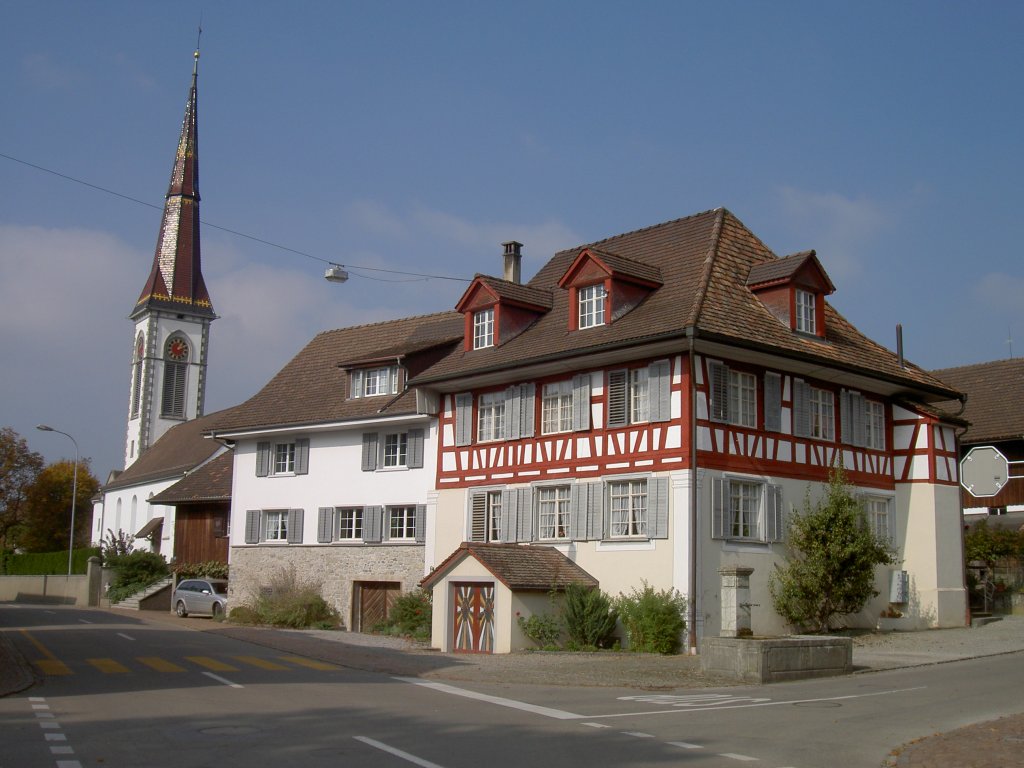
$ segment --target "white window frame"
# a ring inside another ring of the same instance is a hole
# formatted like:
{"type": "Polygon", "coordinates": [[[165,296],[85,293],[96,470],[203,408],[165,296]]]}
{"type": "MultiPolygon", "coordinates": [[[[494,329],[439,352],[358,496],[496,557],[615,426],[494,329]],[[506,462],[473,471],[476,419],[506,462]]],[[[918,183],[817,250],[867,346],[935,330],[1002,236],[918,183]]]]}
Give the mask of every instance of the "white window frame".
{"type": "Polygon", "coordinates": [[[886,446],[885,421],[885,405],[879,401],[865,400],[865,444],[867,448],[878,450],[885,450],[886,446]]]}
{"type": "Polygon", "coordinates": [[[537,512],[538,518],[537,539],[542,540],[568,540],[571,536],[571,485],[556,485],[554,486],[541,486],[536,489],[537,495],[537,512]]]}
{"type": "Polygon", "coordinates": [[[628,402],[629,424],[647,423],[650,419],[649,379],[647,367],[643,368],[634,368],[629,370],[627,392],[628,402]]]}
{"type": "Polygon", "coordinates": [[[729,369],[728,374],[728,423],[738,426],[752,428],[756,427],[757,419],[757,380],[755,374],[729,369]]]}
{"type": "Polygon", "coordinates": [[[480,394],[478,401],[477,442],[491,442],[505,439],[505,395],[503,391],[480,394]]]}
{"type": "Polygon", "coordinates": [[[295,475],[296,459],[296,446],[295,442],[283,442],[273,444],[272,466],[270,474],[274,476],[295,475]]]}
{"type": "Polygon", "coordinates": [[[649,525],[648,482],[646,478],[642,479],[632,479],[614,480],[608,482],[608,535],[610,539],[626,539],[647,538],[649,525]]]}
{"type": "Polygon", "coordinates": [[[828,441],[835,441],[835,395],[832,391],[810,386],[808,400],[810,420],[810,438],[828,441]]]}
{"type": "Polygon", "coordinates": [[[765,537],[763,532],[764,484],[759,482],[735,478],[729,480],[729,498],[725,500],[726,506],[728,538],[736,540],[763,541],[765,537]]]}
{"type": "Polygon", "coordinates": [[[713,500],[712,519],[712,538],[745,544],[770,544],[782,541],[785,530],[784,510],[781,486],[770,482],[767,478],[747,475],[734,475],[727,474],[712,479],[712,497],[719,497],[713,500]]]}
{"type": "Polygon", "coordinates": [[[397,365],[352,370],[350,374],[350,398],[356,398],[382,396],[392,394],[397,394],[398,376],[398,369],[397,365]]]}
{"type": "Polygon", "coordinates": [[[408,457],[408,432],[402,432],[400,433],[389,433],[384,435],[383,448],[383,467],[386,469],[407,467],[408,457]]]}
{"type": "Polygon", "coordinates": [[[502,542],[504,517],[503,512],[503,499],[501,490],[486,491],[485,500],[485,542],[502,542]]]}
{"type": "Polygon", "coordinates": [[[887,545],[892,546],[894,542],[893,509],[893,497],[865,495],[862,500],[867,523],[869,528],[875,537],[887,545]]]}
{"type": "Polygon", "coordinates": [[[396,505],[387,507],[388,523],[388,539],[393,541],[397,540],[416,541],[416,505],[396,505]]]}
{"type": "Polygon", "coordinates": [[[542,434],[555,434],[573,431],[573,380],[566,380],[558,382],[544,384],[542,392],[542,434]]]}
{"type": "Polygon", "coordinates": [[[795,328],[798,332],[816,335],[816,296],[813,292],[797,288],[795,294],[795,309],[796,315],[795,324],[795,328]]]}
{"type": "Polygon", "coordinates": [[[363,534],[363,521],[364,509],[361,505],[356,507],[339,507],[335,509],[334,524],[334,540],[346,542],[350,541],[361,542],[363,534]]]}
{"type": "Polygon", "coordinates": [[[604,283],[598,283],[593,285],[587,286],[578,289],[578,328],[583,329],[605,325],[606,305],[607,292],[604,283]]]}
{"type": "Polygon", "coordinates": [[[473,316],[474,329],[473,344],[473,349],[480,349],[490,347],[494,345],[494,307],[476,311],[473,316]]]}
{"type": "Polygon", "coordinates": [[[289,510],[285,509],[274,509],[262,511],[261,530],[261,541],[274,542],[288,542],[288,532],[289,510]]]}

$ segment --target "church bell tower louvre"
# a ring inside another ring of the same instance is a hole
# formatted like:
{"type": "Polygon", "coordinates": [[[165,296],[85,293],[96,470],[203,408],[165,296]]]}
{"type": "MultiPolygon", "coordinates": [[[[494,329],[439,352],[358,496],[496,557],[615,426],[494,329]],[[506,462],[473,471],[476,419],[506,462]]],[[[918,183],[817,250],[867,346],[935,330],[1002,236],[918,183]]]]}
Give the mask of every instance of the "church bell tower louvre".
{"type": "Polygon", "coordinates": [[[126,469],[172,426],[203,415],[208,357],[210,324],[216,317],[201,271],[197,97],[199,50],[195,51],[191,83],[150,274],[130,316],[134,323],[131,363],[131,378],[124,465],[126,469]]]}

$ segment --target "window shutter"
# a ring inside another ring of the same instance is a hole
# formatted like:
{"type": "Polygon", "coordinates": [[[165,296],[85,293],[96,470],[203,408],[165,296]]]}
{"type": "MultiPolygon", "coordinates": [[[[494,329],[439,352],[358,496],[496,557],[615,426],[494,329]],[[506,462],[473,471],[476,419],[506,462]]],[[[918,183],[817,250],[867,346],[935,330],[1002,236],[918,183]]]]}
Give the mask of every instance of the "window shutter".
{"type": "Polygon", "coordinates": [[[728,408],[728,384],[729,372],[726,366],[718,362],[709,361],[708,366],[709,375],[710,413],[711,421],[728,422],[729,417],[728,408]]]}
{"type": "Polygon", "coordinates": [[[778,485],[769,485],[764,488],[765,498],[765,540],[769,542],[781,542],[785,533],[783,514],[783,506],[782,487],[778,485]]]}
{"type": "Polygon", "coordinates": [[[665,477],[656,477],[648,480],[648,526],[649,537],[653,539],[668,539],[669,497],[669,480],[665,477]]]}
{"type": "Polygon", "coordinates": [[[378,448],[378,433],[364,433],[362,436],[362,462],[361,467],[362,471],[373,471],[377,468],[378,448]]]}
{"type": "Polygon", "coordinates": [[[717,539],[727,538],[727,528],[728,524],[726,512],[726,501],[729,491],[729,482],[726,478],[717,477],[712,479],[712,538],[717,539]]]}
{"type": "Polygon", "coordinates": [[[301,475],[308,474],[309,452],[309,444],[310,442],[308,438],[303,438],[295,440],[295,475],[301,475]]]}
{"type": "Polygon", "coordinates": [[[328,543],[332,542],[334,509],[333,507],[319,507],[318,512],[317,539],[318,543],[328,543]]]}
{"type": "Polygon", "coordinates": [[[424,460],[424,429],[410,429],[407,435],[407,467],[412,468],[422,468],[424,460]]]}
{"type": "Polygon", "coordinates": [[[651,422],[665,422],[671,420],[671,366],[669,360],[660,360],[652,363],[648,368],[649,416],[651,422]]]}
{"type": "Polygon", "coordinates": [[[764,422],[765,431],[782,432],[782,423],[781,376],[776,373],[765,373],[764,384],[764,422]]]}
{"type": "Polygon", "coordinates": [[[572,381],[573,403],[572,430],[577,431],[589,431],[591,427],[591,377],[589,373],[575,375],[572,381]]]}
{"type": "Polygon", "coordinates": [[[246,544],[258,544],[260,540],[261,514],[261,510],[246,510],[245,541],[246,544]]]}
{"type": "Polygon", "coordinates": [[[288,523],[287,540],[289,544],[302,544],[304,532],[303,529],[303,523],[304,509],[290,509],[288,513],[288,523]]]}
{"type": "Polygon", "coordinates": [[[483,492],[479,492],[471,494],[471,500],[469,518],[467,528],[468,536],[468,540],[474,542],[482,542],[486,541],[487,526],[486,513],[487,495],[483,492]]]}
{"type": "Polygon", "coordinates": [[[798,379],[793,379],[793,433],[798,436],[810,437],[810,387],[805,381],[798,379]]]}
{"type": "Polygon", "coordinates": [[[363,386],[364,374],[363,370],[354,370],[350,372],[350,398],[359,398],[363,396],[363,386]]]}
{"type": "Polygon", "coordinates": [[[424,543],[426,530],[426,505],[422,504],[417,504],[415,514],[415,539],[417,543],[424,543]]]}
{"type": "Polygon", "coordinates": [[[840,439],[842,443],[853,444],[853,429],[851,421],[851,398],[853,393],[844,389],[840,391],[840,439]]]}
{"type": "Polygon", "coordinates": [[[570,538],[575,541],[587,541],[587,517],[588,485],[583,483],[574,483],[570,489],[570,538]]]}
{"type": "Polygon", "coordinates": [[[455,395],[455,407],[456,415],[455,436],[456,446],[463,446],[470,445],[472,441],[472,419],[473,397],[472,393],[461,393],[455,395]]]}
{"type": "Polygon", "coordinates": [[[503,415],[503,432],[506,439],[519,439],[521,435],[521,414],[522,402],[520,396],[520,388],[514,385],[509,387],[505,390],[504,397],[505,405],[503,415]]]}
{"type": "Polygon", "coordinates": [[[532,542],[535,538],[533,508],[532,502],[533,496],[533,488],[517,488],[514,492],[518,519],[517,524],[518,531],[517,540],[523,542],[532,542]]]}
{"type": "Polygon", "coordinates": [[[270,452],[271,450],[269,442],[259,442],[257,445],[256,468],[256,477],[265,477],[269,475],[270,467],[270,452]]]}
{"type": "Polygon", "coordinates": [[[520,386],[520,396],[521,402],[520,409],[520,431],[519,436],[522,438],[533,437],[535,433],[535,410],[536,388],[535,383],[529,383],[520,386]]]}
{"type": "Polygon", "coordinates": [[[383,507],[378,505],[364,507],[363,512],[363,541],[367,543],[378,543],[382,541],[383,514],[383,507]]]}
{"type": "Polygon", "coordinates": [[[605,505],[605,487],[603,481],[588,483],[588,497],[587,536],[588,540],[599,540],[603,538],[606,524],[604,513],[605,505]]]}
{"type": "Polygon", "coordinates": [[[867,442],[866,435],[866,427],[867,407],[865,399],[861,394],[857,394],[851,393],[850,402],[850,413],[852,429],[852,440],[854,445],[861,446],[865,446],[867,442]]]}
{"type": "Polygon", "coordinates": [[[608,371],[607,398],[607,428],[625,427],[628,423],[628,413],[627,382],[628,372],[623,370],[608,371]]]}

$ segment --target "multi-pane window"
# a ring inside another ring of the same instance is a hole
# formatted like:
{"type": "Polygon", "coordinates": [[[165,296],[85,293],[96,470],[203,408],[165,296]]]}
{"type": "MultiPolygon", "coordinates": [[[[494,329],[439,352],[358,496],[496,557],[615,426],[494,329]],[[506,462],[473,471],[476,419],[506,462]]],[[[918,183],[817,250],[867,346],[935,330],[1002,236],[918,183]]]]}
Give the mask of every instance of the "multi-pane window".
{"type": "Polygon", "coordinates": [[[287,541],[288,537],[288,510],[270,510],[263,513],[263,521],[264,525],[263,536],[263,540],[268,541],[287,541]]]}
{"type": "Polygon", "coordinates": [[[652,361],[646,368],[621,369],[609,371],[607,375],[607,427],[612,428],[622,427],[633,423],[670,421],[671,417],[671,370],[669,360],[652,361]]]}
{"type": "Polygon", "coordinates": [[[865,423],[866,435],[865,434],[866,447],[879,450],[884,450],[886,446],[885,435],[885,423],[884,408],[882,402],[872,401],[866,401],[866,419],[865,423]]]}
{"type": "Polygon", "coordinates": [[[542,434],[550,434],[571,431],[573,415],[573,392],[571,379],[565,381],[545,384],[543,389],[542,406],[542,434]]]}
{"type": "Polygon", "coordinates": [[[564,539],[569,537],[570,515],[570,486],[559,486],[557,487],[542,487],[538,489],[538,539],[564,539]]]}
{"type": "Polygon", "coordinates": [[[499,440],[505,439],[504,428],[505,396],[503,392],[493,392],[480,395],[478,409],[478,425],[477,438],[479,442],[499,440]]]}
{"type": "Polygon", "coordinates": [[[416,506],[396,506],[388,508],[389,517],[390,521],[389,526],[389,539],[393,540],[400,539],[415,539],[416,535],[416,506]]]}
{"type": "Polygon", "coordinates": [[[475,312],[473,317],[474,325],[474,349],[479,349],[493,346],[494,340],[494,308],[489,308],[475,312]]]}
{"type": "Polygon", "coordinates": [[[712,538],[750,542],[776,542],[782,540],[784,533],[782,487],[753,479],[723,476],[712,478],[712,538]]]}
{"type": "Polygon", "coordinates": [[[344,507],[337,510],[337,531],[336,538],[339,540],[361,540],[363,533],[363,507],[344,507]]]}
{"type": "Polygon", "coordinates": [[[393,433],[385,435],[384,442],[384,467],[402,467],[407,465],[407,433],[393,433]]]}
{"type": "Polygon", "coordinates": [[[606,290],[604,284],[596,284],[579,289],[578,293],[579,315],[578,327],[581,329],[604,325],[605,319],[606,290]]]}
{"type": "Polygon", "coordinates": [[[729,485],[728,516],[727,526],[730,538],[759,539],[760,526],[759,521],[759,514],[761,507],[761,484],[741,481],[731,481],[729,485]]]}
{"type": "Polygon", "coordinates": [[[796,312],[796,330],[802,332],[810,334],[816,334],[815,295],[808,291],[797,289],[795,298],[796,312]]]}
{"type": "Polygon", "coordinates": [[[498,542],[503,540],[503,495],[501,490],[472,493],[471,499],[471,512],[469,525],[468,540],[476,542],[498,542]]]}
{"type": "Polygon", "coordinates": [[[384,395],[397,393],[398,381],[398,366],[388,366],[371,369],[356,369],[351,372],[350,389],[350,396],[354,398],[384,395]]]}
{"type": "Polygon", "coordinates": [[[486,493],[485,511],[486,541],[493,541],[497,542],[502,540],[502,495],[500,491],[494,491],[486,493]]]}
{"type": "Polygon", "coordinates": [[[756,379],[753,374],[730,370],[728,385],[729,422],[740,426],[751,427],[756,427],[756,379]]]}
{"type": "Polygon", "coordinates": [[[649,404],[648,371],[645,367],[629,370],[629,387],[628,391],[630,420],[631,424],[641,423],[649,420],[649,404]]]}
{"type": "Polygon", "coordinates": [[[810,437],[825,440],[834,440],[835,423],[834,412],[834,396],[832,392],[814,387],[809,387],[810,425],[810,437]]]}
{"type": "Polygon", "coordinates": [[[274,452],[273,475],[294,473],[295,469],[295,443],[279,443],[274,446],[274,452]]]}
{"type": "Polygon", "coordinates": [[[879,497],[867,497],[864,501],[864,506],[869,528],[877,539],[887,544],[892,543],[892,530],[890,514],[890,499],[879,497]]]}
{"type": "Polygon", "coordinates": [[[647,536],[647,480],[633,480],[609,482],[610,526],[609,532],[611,537],[647,536]]]}

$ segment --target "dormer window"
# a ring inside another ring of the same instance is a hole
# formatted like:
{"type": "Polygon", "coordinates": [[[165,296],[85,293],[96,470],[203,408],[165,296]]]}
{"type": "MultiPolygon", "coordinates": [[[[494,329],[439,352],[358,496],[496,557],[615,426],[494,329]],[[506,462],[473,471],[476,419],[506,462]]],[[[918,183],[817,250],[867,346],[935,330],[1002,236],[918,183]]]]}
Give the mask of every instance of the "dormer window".
{"type": "Polygon", "coordinates": [[[816,334],[816,309],[815,294],[803,289],[796,289],[795,294],[795,329],[799,332],[805,333],[813,335],[816,334]]]}
{"type": "Polygon", "coordinates": [[[357,369],[351,371],[351,397],[356,398],[395,394],[398,390],[398,367],[395,365],[375,368],[357,369]]]}
{"type": "Polygon", "coordinates": [[[579,328],[582,329],[605,325],[605,310],[607,294],[604,283],[579,288],[578,294],[579,314],[579,328]]]}
{"type": "Polygon", "coordinates": [[[816,257],[815,251],[811,250],[756,264],[749,271],[746,282],[747,287],[778,320],[796,333],[826,339],[825,316],[825,298],[836,290],[816,257]]]}
{"type": "Polygon", "coordinates": [[[474,333],[473,338],[473,349],[479,349],[494,346],[494,307],[476,311],[473,316],[474,333]]]}

